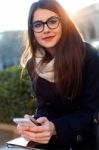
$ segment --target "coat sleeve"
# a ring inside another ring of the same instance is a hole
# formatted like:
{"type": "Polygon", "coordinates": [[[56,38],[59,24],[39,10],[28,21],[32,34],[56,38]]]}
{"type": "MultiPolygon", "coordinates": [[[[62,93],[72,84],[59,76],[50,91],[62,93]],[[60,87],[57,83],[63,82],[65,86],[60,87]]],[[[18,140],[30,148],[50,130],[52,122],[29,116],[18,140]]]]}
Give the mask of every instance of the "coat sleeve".
{"type": "Polygon", "coordinates": [[[80,136],[84,137],[91,132],[92,132],[93,119],[92,118],[93,115],[96,110],[99,109],[99,57],[97,52],[89,45],[87,45],[87,50],[86,54],[85,67],[84,74],[85,72],[85,79],[83,85],[84,85],[80,96],[79,97],[79,101],[81,102],[81,106],[79,110],[79,111],[76,112],[70,115],[68,115],[61,117],[57,119],[52,120],[52,121],[55,125],[57,136],[60,142],[63,143],[68,143],[72,140],[77,139],[77,135],[82,135],[80,136]]]}

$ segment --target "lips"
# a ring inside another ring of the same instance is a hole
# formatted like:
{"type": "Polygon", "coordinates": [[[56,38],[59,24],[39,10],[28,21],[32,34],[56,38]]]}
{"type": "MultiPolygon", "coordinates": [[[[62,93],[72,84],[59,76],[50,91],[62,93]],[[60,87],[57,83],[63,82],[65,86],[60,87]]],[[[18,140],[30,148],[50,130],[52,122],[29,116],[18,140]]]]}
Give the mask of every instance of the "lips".
{"type": "Polygon", "coordinates": [[[54,38],[56,36],[50,36],[42,38],[44,40],[50,40],[54,38]]]}

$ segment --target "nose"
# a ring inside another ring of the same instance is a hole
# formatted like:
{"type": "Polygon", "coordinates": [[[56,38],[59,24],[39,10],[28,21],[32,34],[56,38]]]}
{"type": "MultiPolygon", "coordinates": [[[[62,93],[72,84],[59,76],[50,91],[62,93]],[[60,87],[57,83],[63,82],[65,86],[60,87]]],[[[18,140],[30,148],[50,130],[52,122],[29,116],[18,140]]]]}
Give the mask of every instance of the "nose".
{"type": "Polygon", "coordinates": [[[46,23],[44,26],[44,31],[42,32],[46,33],[50,32],[50,30],[47,25],[46,23]]]}

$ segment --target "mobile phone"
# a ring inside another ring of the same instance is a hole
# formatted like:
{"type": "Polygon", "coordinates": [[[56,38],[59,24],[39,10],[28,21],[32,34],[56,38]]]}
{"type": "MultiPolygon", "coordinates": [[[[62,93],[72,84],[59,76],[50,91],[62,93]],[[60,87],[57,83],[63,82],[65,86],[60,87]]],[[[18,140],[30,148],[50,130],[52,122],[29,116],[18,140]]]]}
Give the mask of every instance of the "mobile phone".
{"type": "Polygon", "coordinates": [[[26,125],[35,126],[39,125],[33,117],[33,120],[31,120],[28,118],[13,118],[13,121],[17,124],[26,125]]]}

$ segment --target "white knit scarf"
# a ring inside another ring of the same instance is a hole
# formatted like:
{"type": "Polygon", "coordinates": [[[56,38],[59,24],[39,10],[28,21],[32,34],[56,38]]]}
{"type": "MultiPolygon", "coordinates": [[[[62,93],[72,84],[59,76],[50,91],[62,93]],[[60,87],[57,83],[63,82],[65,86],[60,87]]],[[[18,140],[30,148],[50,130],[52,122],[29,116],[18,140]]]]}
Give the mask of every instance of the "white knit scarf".
{"type": "Polygon", "coordinates": [[[41,65],[42,58],[44,57],[45,53],[43,50],[39,50],[41,51],[37,51],[36,54],[35,58],[36,62],[36,73],[41,77],[51,82],[54,82],[54,66],[53,68],[54,62],[54,58],[48,63],[43,63],[45,64],[41,65]]]}

